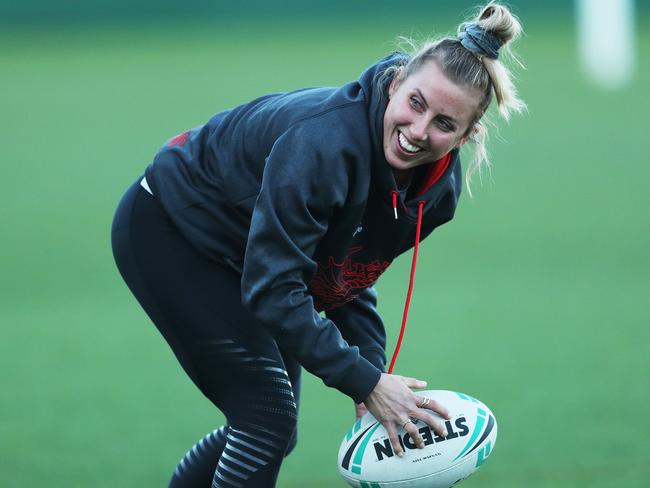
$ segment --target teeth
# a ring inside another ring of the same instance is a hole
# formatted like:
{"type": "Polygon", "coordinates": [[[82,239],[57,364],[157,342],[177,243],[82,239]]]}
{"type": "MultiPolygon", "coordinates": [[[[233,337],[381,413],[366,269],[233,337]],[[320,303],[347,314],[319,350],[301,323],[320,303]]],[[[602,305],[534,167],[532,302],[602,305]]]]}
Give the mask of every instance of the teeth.
{"type": "Polygon", "coordinates": [[[404,135],[400,132],[399,133],[398,138],[401,148],[410,153],[416,153],[422,150],[420,147],[410,144],[404,135]]]}

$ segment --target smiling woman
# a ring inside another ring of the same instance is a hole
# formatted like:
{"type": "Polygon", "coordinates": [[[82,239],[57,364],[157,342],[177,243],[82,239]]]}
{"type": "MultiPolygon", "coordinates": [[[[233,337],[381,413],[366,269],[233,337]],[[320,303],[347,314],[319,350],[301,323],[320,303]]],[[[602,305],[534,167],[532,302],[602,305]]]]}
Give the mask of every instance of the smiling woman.
{"type": "Polygon", "coordinates": [[[518,35],[520,26],[505,8],[490,3],[475,22],[463,26],[458,39],[448,39],[426,46],[412,58],[396,52],[369,66],[358,79],[338,88],[313,88],[265,96],[217,114],[203,124],[169,139],[126,193],[118,207],[112,229],[113,251],[120,273],[195,385],[226,416],[228,424],[207,434],[180,460],[169,486],[273,487],[282,462],[296,444],[301,366],[355,401],[357,416],[367,409],[386,427],[395,454],[404,455],[396,433],[401,425],[419,448],[425,444],[411,418],[423,421],[442,437],[447,435],[441,418],[449,415],[444,405],[423,399],[409,388],[424,388],[427,382],[392,374],[396,354],[386,372],[385,333],[373,285],[397,256],[415,247],[408,297],[412,290],[418,243],[454,216],[462,185],[459,146],[482,133],[480,120],[495,92],[502,114],[522,107],[497,59],[499,47],[518,35]]]}
{"type": "Polygon", "coordinates": [[[432,163],[469,140],[476,144],[475,158],[466,173],[466,185],[471,195],[470,184],[471,176],[489,163],[486,150],[487,128],[481,120],[491,101],[493,92],[496,96],[499,112],[508,121],[511,112],[522,112],[526,106],[518,97],[509,71],[499,59],[501,53],[508,55],[520,64],[511,52],[510,43],[521,35],[522,29],[517,19],[505,8],[496,4],[489,4],[480,13],[475,21],[461,24],[457,39],[447,38],[425,43],[409,58],[387,70],[383,76],[392,79],[389,90],[389,100],[384,119],[384,152],[399,181],[409,181],[410,169],[422,164],[432,163]]]}

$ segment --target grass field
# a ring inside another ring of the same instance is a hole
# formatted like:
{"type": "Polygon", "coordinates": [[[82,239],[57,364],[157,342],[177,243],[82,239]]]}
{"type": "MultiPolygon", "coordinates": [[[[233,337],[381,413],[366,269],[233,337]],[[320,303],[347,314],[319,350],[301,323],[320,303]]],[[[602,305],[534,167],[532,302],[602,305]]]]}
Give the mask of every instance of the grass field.
{"type": "MultiPolygon", "coordinates": [[[[180,130],[201,123],[216,111],[264,93],[310,85],[334,85],[355,78],[363,68],[391,49],[390,41],[396,34],[411,33],[407,19],[380,19],[364,27],[329,22],[311,23],[210,25],[206,23],[13,31],[0,34],[2,166],[0,185],[2,233],[0,268],[0,367],[3,389],[0,399],[0,485],[10,487],[163,487],[177,460],[195,440],[222,422],[222,416],[194,389],[119,278],[109,249],[109,228],[114,208],[126,186],[140,174],[159,145],[180,130]]],[[[528,68],[518,78],[530,112],[492,134],[493,177],[475,181],[475,198],[462,200],[455,222],[438,230],[423,244],[407,338],[395,372],[426,378],[433,388],[462,390],[485,401],[497,415],[500,430],[496,451],[484,468],[464,483],[463,487],[650,487],[649,415],[650,389],[649,225],[648,102],[650,38],[645,18],[639,26],[638,70],[633,84],[621,92],[605,92],[591,86],[578,69],[571,24],[551,19],[530,21],[520,52],[528,68]]],[[[306,374],[301,415],[299,446],[283,467],[279,487],[342,487],[336,468],[337,446],[353,419],[352,401],[306,374]]],[[[380,281],[379,292],[391,350],[397,335],[408,278],[409,255],[399,259],[380,281]]],[[[443,19],[433,27],[451,30],[458,20],[443,19]]]]}

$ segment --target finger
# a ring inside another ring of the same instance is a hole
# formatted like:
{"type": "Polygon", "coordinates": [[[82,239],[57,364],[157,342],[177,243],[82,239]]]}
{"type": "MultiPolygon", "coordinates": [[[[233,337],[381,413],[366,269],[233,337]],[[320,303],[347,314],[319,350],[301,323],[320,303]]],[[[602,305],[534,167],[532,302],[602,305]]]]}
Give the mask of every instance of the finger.
{"type": "Polygon", "coordinates": [[[392,423],[384,424],[384,426],[388,434],[391,445],[396,455],[403,458],[404,453],[399,440],[395,427],[392,423]]]}
{"type": "Polygon", "coordinates": [[[403,425],[404,428],[409,435],[416,446],[421,449],[425,447],[424,442],[420,434],[416,425],[411,421],[409,421],[403,425]]]}
{"type": "Polygon", "coordinates": [[[427,387],[427,382],[425,381],[410,377],[402,377],[402,379],[406,385],[407,386],[411,388],[421,389],[427,387]]]}
{"type": "Polygon", "coordinates": [[[435,412],[447,420],[451,418],[449,410],[436,400],[430,399],[428,403],[423,405],[425,402],[423,398],[418,404],[422,409],[427,409],[435,412]]]}
{"type": "Polygon", "coordinates": [[[419,414],[414,414],[413,417],[417,418],[425,423],[438,435],[444,438],[446,438],[448,434],[444,423],[437,419],[431,415],[426,413],[421,413],[419,414]]]}
{"type": "Polygon", "coordinates": [[[355,412],[356,418],[357,420],[366,414],[368,411],[364,404],[362,403],[360,404],[355,404],[355,412]]]}

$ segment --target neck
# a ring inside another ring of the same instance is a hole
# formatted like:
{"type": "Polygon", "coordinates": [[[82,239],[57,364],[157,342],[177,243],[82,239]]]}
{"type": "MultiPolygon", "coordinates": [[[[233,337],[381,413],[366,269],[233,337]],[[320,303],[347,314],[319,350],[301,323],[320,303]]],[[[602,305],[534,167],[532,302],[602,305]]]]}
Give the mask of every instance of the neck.
{"type": "Polygon", "coordinates": [[[410,183],[412,175],[412,169],[393,169],[393,173],[398,189],[403,189],[407,187],[410,183]]]}

